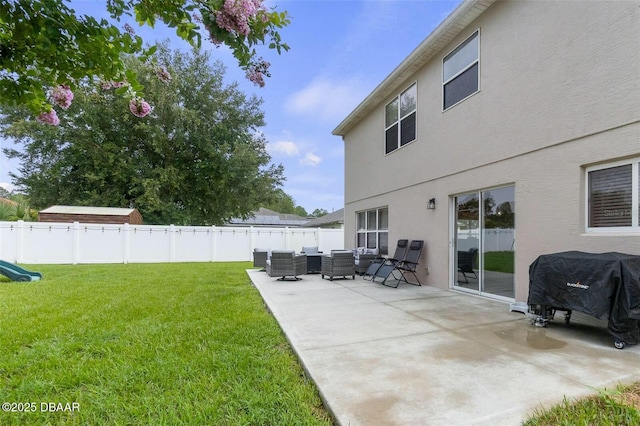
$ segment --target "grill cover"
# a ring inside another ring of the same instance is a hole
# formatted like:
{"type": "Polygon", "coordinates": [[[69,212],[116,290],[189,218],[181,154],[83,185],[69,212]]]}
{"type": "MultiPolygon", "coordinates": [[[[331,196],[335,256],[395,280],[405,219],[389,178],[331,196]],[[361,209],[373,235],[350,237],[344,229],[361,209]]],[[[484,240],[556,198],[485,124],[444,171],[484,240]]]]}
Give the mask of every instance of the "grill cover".
{"type": "Polygon", "coordinates": [[[640,344],[640,256],[613,252],[598,254],[573,251],[539,256],[529,267],[529,305],[541,305],[563,310],[574,310],[608,321],[608,330],[616,339],[629,344],[640,344]]]}

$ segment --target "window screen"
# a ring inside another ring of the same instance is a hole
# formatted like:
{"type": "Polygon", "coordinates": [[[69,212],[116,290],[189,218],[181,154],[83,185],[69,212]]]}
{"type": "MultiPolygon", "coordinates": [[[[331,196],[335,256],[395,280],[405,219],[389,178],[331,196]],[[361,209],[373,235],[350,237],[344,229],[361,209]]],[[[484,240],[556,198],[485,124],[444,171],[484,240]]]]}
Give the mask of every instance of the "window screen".
{"type": "Polygon", "coordinates": [[[632,176],[632,164],[598,170],[589,172],[589,227],[627,227],[632,226],[632,205],[633,199],[632,176]]]}
{"type": "Polygon", "coordinates": [[[443,109],[447,109],[471,95],[479,90],[479,32],[476,32],[466,40],[453,51],[443,59],[443,109]]]}

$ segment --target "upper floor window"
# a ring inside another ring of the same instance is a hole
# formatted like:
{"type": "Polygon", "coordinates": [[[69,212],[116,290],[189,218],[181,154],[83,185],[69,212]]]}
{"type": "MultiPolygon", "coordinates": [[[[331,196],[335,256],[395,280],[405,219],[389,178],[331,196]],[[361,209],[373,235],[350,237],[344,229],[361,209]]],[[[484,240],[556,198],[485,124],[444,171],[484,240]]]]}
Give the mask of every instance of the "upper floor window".
{"type": "Polygon", "coordinates": [[[479,90],[479,31],[477,31],[467,39],[443,59],[443,111],[465,99],[479,90]]]}
{"type": "Polygon", "coordinates": [[[387,154],[416,139],[416,120],[417,98],[417,91],[416,83],[415,83],[385,106],[385,153],[387,154]]]}
{"type": "Polygon", "coordinates": [[[640,211],[640,159],[637,158],[633,160],[602,166],[587,169],[588,215],[588,229],[594,231],[598,230],[629,231],[640,231],[639,221],[640,211]]]}

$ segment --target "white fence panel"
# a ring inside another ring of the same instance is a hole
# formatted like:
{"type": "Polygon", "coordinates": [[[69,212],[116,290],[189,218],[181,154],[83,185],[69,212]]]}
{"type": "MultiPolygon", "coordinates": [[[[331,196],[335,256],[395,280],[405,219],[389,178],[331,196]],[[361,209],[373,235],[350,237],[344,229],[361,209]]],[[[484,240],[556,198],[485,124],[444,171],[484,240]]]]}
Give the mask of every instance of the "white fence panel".
{"type": "MultiPolygon", "coordinates": [[[[484,246],[484,252],[503,251],[513,251],[515,244],[515,229],[486,229],[483,236],[484,246]]],[[[478,239],[479,231],[477,228],[472,230],[458,230],[458,250],[466,251],[471,248],[479,248],[479,243],[478,239]]]]}
{"type": "Polygon", "coordinates": [[[21,243],[21,239],[19,235],[21,232],[15,222],[12,222],[5,226],[0,227],[0,259],[16,261],[20,256],[18,255],[19,245],[21,243]]]}
{"type": "Polygon", "coordinates": [[[174,234],[172,261],[179,262],[204,262],[214,260],[212,240],[213,240],[214,228],[208,227],[175,227],[174,234]]]}
{"type": "Polygon", "coordinates": [[[254,248],[301,251],[304,246],[318,246],[321,251],[328,253],[333,249],[342,249],[344,245],[343,231],[334,229],[304,228],[212,227],[155,226],[147,225],[103,225],[99,224],[20,222],[0,222],[0,259],[17,263],[50,264],[79,263],[144,263],[177,262],[240,261],[252,261],[254,248]]]}
{"type": "Polygon", "coordinates": [[[252,259],[251,246],[251,234],[249,228],[233,228],[219,227],[215,235],[216,260],[225,261],[243,261],[252,259]]]}
{"type": "Polygon", "coordinates": [[[78,235],[78,255],[75,263],[125,263],[124,244],[125,225],[92,225],[88,224],[80,227],[78,235]]]}
{"type": "Polygon", "coordinates": [[[17,255],[22,255],[24,263],[72,263],[68,261],[75,258],[77,251],[76,237],[77,231],[75,224],[54,224],[32,223],[24,223],[21,231],[22,247],[21,252],[17,255]]]}
{"type": "Polygon", "coordinates": [[[488,229],[484,231],[485,251],[514,251],[515,245],[515,229],[488,229]]]}
{"type": "Polygon", "coordinates": [[[349,249],[354,247],[344,247],[344,231],[340,229],[322,229],[322,231],[319,235],[319,249],[325,253],[330,253],[331,250],[336,250],[349,249]]]}
{"type": "Polygon", "coordinates": [[[129,252],[127,257],[129,263],[145,263],[168,262],[171,260],[171,249],[170,245],[171,237],[169,226],[130,225],[128,231],[129,245],[129,252]]]}
{"type": "Polygon", "coordinates": [[[319,247],[317,235],[318,234],[317,229],[313,228],[292,228],[289,233],[285,249],[289,250],[293,250],[299,253],[302,249],[302,247],[312,247],[317,246],[319,247]]]}
{"type": "Polygon", "coordinates": [[[253,230],[252,237],[253,235],[253,248],[264,249],[266,250],[271,249],[283,249],[286,247],[285,228],[252,228],[253,230]]]}

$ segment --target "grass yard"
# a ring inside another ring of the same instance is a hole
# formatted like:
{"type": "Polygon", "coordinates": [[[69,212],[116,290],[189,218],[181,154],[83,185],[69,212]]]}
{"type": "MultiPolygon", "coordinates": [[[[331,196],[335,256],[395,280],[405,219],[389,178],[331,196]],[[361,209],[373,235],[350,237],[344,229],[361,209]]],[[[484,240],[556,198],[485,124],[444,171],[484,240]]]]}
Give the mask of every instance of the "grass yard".
{"type": "Polygon", "coordinates": [[[619,386],[613,390],[607,391],[603,390],[597,395],[573,401],[564,400],[562,403],[543,411],[538,412],[524,422],[523,426],[572,426],[576,425],[595,426],[632,426],[640,424],[640,382],[627,386],[619,386]]]}
{"type": "Polygon", "coordinates": [[[514,273],[514,251],[496,251],[492,252],[484,252],[484,266],[485,270],[501,272],[508,273],[514,273]]]}
{"type": "Polygon", "coordinates": [[[44,273],[43,281],[31,283],[0,282],[0,393],[2,402],[17,403],[11,408],[27,412],[0,412],[0,424],[105,425],[147,424],[152,425],[330,425],[332,421],[322,404],[314,384],[306,378],[276,321],[269,313],[245,272],[251,263],[195,263],[191,264],[50,265],[26,266],[30,270],[44,273]],[[70,410],[53,412],[53,408],[70,410]]]}

